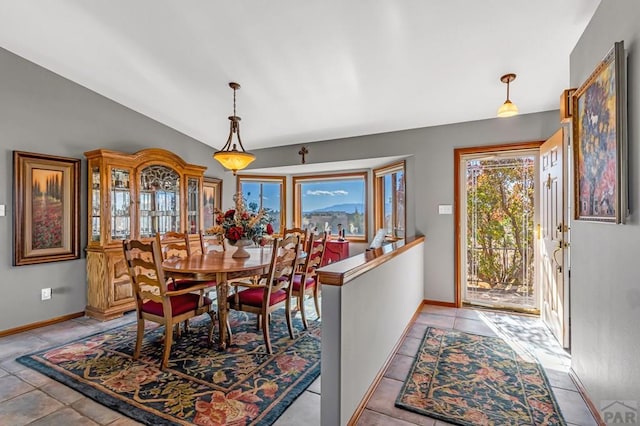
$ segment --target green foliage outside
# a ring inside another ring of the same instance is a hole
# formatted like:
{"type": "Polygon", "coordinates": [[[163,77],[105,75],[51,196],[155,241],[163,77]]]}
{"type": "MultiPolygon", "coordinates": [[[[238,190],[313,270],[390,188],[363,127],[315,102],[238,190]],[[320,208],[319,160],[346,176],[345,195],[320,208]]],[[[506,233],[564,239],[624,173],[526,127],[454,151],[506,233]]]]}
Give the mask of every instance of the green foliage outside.
{"type": "Polygon", "coordinates": [[[533,234],[534,202],[534,166],[533,157],[520,157],[513,159],[483,160],[469,162],[467,169],[467,211],[468,285],[483,288],[517,290],[521,292],[533,292],[533,263],[534,257],[533,234]]]}

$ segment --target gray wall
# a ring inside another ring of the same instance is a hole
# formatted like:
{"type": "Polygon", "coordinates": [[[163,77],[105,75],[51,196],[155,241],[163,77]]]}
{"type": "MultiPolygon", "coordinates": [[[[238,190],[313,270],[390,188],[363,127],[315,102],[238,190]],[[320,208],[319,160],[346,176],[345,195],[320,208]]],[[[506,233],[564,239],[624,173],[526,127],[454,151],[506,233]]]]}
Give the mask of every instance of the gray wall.
{"type": "Polygon", "coordinates": [[[0,50],[0,204],[7,204],[6,217],[0,217],[0,322],[0,331],[69,314],[83,311],[86,304],[86,280],[84,250],[80,260],[16,267],[12,266],[13,229],[12,224],[13,205],[12,196],[12,150],[18,150],[83,159],[81,177],[81,248],[86,247],[86,164],[82,152],[98,148],[107,148],[131,153],[144,148],[157,147],[171,150],[188,162],[208,166],[207,176],[227,176],[211,157],[213,149],[180,133],[4,50],[0,50]],[[45,287],[53,288],[53,298],[48,301],[40,301],[40,289],[45,287]]]}
{"type": "MultiPolygon", "coordinates": [[[[411,130],[306,144],[310,152],[308,163],[319,163],[335,161],[403,155],[409,156],[407,163],[407,229],[426,236],[424,255],[425,275],[424,297],[431,300],[454,302],[454,230],[453,215],[438,215],[438,204],[453,204],[454,148],[540,140],[545,140],[560,127],[558,111],[541,113],[517,116],[509,119],[493,119],[411,130]]],[[[299,164],[298,146],[286,146],[255,151],[257,158],[252,167],[257,168],[299,164]]]]}
{"type": "Polygon", "coordinates": [[[628,55],[628,95],[629,201],[632,214],[625,225],[617,225],[574,221],[571,226],[571,267],[572,367],[585,386],[593,402],[599,407],[602,400],[631,400],[640,402],[640,369],[637,364],[640,351],[640,269],[637,264],[640,251],[640,232],[638,194],[640,187],[640,128],[638,124],[640,109],[640,86],[638,78],[640,70],[640,3],[636,0],[603,0],[570,57],[570,79],[572,87],[579,87],[586,79],[616,41],[624,40],[628,55]]]}

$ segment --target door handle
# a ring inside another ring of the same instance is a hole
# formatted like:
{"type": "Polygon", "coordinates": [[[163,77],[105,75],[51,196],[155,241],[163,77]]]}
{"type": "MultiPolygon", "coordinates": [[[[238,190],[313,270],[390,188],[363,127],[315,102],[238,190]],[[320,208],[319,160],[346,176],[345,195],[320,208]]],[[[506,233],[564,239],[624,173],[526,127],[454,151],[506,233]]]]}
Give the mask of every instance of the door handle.
{"type": "Polygon", "coordinates": [[[560,246],[555,249],[552,254],[552,256],[551,256],[556,265],[556,269],[560,274],[562,271],[562,264],[559,262],[558,262],[556,257],[557,253],[562,251],[562,242],[560,242],[560,246]]]}

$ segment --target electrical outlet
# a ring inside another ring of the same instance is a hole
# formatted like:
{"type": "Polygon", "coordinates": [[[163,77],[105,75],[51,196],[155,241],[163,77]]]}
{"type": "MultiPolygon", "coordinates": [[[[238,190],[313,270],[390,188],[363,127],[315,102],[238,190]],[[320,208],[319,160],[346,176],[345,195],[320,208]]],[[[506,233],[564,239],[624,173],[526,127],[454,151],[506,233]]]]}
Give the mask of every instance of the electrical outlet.
{"type": "Polygon", "coordinates": [[[0,216],[5,216],[5,206],[4,204],[0,204],[0,216]]]}
{"type": "Polygon", "coordinates": [[[51,299],[52,295],[52,289],[50,288],[45,288],[41,289],[41,300],[47,300],[51,299]]]}

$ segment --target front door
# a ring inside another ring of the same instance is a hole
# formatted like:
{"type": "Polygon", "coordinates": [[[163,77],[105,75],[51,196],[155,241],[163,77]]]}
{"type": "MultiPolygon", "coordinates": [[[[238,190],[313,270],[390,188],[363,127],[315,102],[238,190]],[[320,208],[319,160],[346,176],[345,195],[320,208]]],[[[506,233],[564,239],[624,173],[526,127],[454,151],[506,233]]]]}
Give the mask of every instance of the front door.
{"type": "Polygon", "coordinates": [[[541,268],[540,266],[542,299],[541,313],[542,319],[562,345],[568,348],[569,340],[565,318],[569,316],[565,306],[565,297],[564,276],[566,242],[565,237],[568,228],[566,222],[564,193],[563,166],[563,130],[560,129],[540,147],[540,169],[541,219],[540,236],[541,268]]]}

